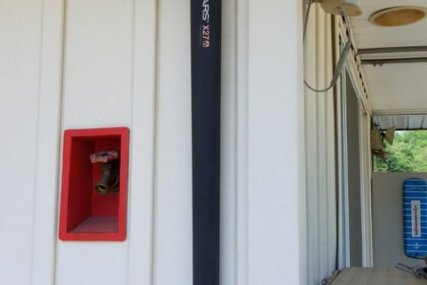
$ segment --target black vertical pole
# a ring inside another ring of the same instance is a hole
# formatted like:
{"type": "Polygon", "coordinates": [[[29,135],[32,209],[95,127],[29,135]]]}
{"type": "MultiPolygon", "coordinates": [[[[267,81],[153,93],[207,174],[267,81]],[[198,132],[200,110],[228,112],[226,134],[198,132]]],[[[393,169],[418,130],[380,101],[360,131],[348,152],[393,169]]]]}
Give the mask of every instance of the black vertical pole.
{"type": "Polygon", "coordinates": [[[220,175],[220,108],[221,30],[221,0],[191,0],[191,44],[192,66],[192,132],[193,154],[193,285],[219,285],[219,227],[220,191],[219,187],[220,175]]]}

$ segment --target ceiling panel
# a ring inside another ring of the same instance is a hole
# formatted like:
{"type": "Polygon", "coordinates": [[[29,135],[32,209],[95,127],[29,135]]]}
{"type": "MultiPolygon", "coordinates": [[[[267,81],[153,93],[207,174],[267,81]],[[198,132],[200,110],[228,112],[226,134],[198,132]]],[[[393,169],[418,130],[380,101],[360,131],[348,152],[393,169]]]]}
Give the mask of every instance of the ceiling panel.
{"type": "MultiPolygon", "coordinates": [[[[372,110],[377,114],[427,114],[427,62],[418,62],[414,63],[400,63],[377,65],[363,65],[363,69],[365,76],[372,110]]],[[[368,19],[370,15],[379,10],[392,7],[401,6],[418,6],[427,7],[427,0],[359,0],[359,4],[363,13],[358,17],[354,17],[350,18],[355,41],[358,49],[397,47],[402,47],[427,46],[427,17],[413,24],[399,27],[382,27],[371,24],[368,19]]],[[[422,57],[427,58],[427,52],[409,52],[405,54],[400,53],[368,54],[363,54],[362,59],[368,59],[422,57]]]]}
{"type": "Polygon", "coordinates": [[[426,113],[427,109],[427,63],[413,63],[411,64],[388,64],[380,66],[364,65],[363,68],[369,91],[371,105],[373,112],[401,113],[404,111],[426,113]]]}

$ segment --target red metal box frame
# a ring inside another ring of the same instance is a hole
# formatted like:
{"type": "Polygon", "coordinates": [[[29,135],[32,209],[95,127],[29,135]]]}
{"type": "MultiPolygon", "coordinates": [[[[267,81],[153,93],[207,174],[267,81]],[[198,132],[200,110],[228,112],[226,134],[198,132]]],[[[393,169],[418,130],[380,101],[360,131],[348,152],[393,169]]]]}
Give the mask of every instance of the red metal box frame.
{"type": "Polygon", "coordinates": [[[117,127],[115,128],[77,129],[65,130],[64,135],[62,181],[60,209],[59,238],[65,241],[123,241],[126,237],[126,217],[128,170],[129,129],[125,127],[117,127]],[[100,175],[100,164],[91,164],[89,157],[90,153],[113,148],[119,152],[119,191],[115,193],[100,194],[95,191],[94,184],[100,175]]]}

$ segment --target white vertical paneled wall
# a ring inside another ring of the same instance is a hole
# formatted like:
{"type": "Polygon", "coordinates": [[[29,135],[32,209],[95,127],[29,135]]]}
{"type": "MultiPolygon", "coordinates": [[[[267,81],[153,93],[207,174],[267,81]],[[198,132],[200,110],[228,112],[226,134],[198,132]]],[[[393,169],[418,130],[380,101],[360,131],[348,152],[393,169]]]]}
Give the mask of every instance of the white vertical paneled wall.
{"type": "Polygon", "coordinates": [[[247,42],[248,46],[247,93],[247,235],[248,257],[248,285],[276,284],[282,282],[290,284],[304,284],[305,272],[303,265],[305,261],[301,254],[302,246],[305,236],[304,227],[305,223],[302,209],[304,183],[303,179],[304,155],[303,149],[304,135],[302,131],[304,119],[302,84],[302,6],[300,1],[290,1],[274,0],[267,3],[262,0],[248,0],[248,27],[247,42]]]}
{"type": "MultiPolygon", "coordinates": [[[[336,191],[335,147],[336,143],[335,130],[334,89],[321,93],[315,93],[306,88],[305,93],[306,179],[307,223],[307,276],[309,285],[319,284],[322,279],[329,276],[336,267],[337,238],[336,191]]],[[[333,59],[333,48],[331,15],[324,12],[318,5],[314,3],[310,14],[304,48],[305,58],[305,79],[313,88],[322,89],[328,87],[332,77],[333,59]]]]}
{"type": "Polygon", "coordinates": [[[190,284],[192,279],[191,192],[191,108],[190,71],[189,2],[185,5],[172,1],[104,1],[101,6],[98,1],[82,1],[68,0],[66,8],[65,35],[63,128],[122,125],[131,127],[131,169],[128,208],[129,218],[128,238],[124,243],[80,242],[58,242],[57,255],[56,284],[190,284]]]}
{"type": "Polygon", "coordinates": [[[221,205],[220,222],[221,226],[220,235],[220,284],[225,285],[238,285],[238,279],[237,269],[239,268],[237,260],[238,256],[243,257],[238,253],[237,244],[237,238],[238,234],[237,225],[238,185],[239,187],[238,179],[237,158],[241,157],[240,153],[244,153],[244,148],[240,149],[237,144],[238,140],[237,135],[238,128],[237,123],[238,112],[237,111],[238,102],[237,98],[238,84],[238,58],[237,45],[238,25],[237,23],[239,18],[246,14],[242,11],[238,14],[238,9],[237,1],[222,1],[222,52],[221,121],[221,167],[220,201],[221,205]]]}
{"type": "MultiPolygon", "coordinates": [[[[40,87],[40,64],[42,17],[42,1],[28,1],[24,0],[10,1],[2,0],[0,4],[0,122],[2,133],[0,140],[0,147],[2,154],[0,160],[0,225],[1,231],[0,254],[0,284],[8,284],[13,285],[30,284],[32,278],[31,274],[34,224],[34,206],[36,189],[37,163],[38,157],[37,153],[40,87]]],[[[46,157],[53,154],[46,152],[46,157]]]]}
{"type": "Polygon", "coordinates": [[[191,149],[191,72],[190,49],[190,1],[162,0],[158,2],[158,16],[160,20],[158,30],[157,95],[157,122],[155,178],[155,218],[154,241],[154,279],[153,284],[159,285],[176,284],[184,285],[192,283],[192,173],[191,168],[192,162],[191,149]]]}
{"type": "Polygon", "coordinates": [[[130,164],[130,176],[137,178],[131,180],[130,189],[140,189],[130,191],[128,198],[128,239],[129,244],[128,251],[128,272],[127,285],[139,284],[148,285],[153,284],[153,263],[154,191],[155,136],[156,122],[155,118],[156,98],[157,33],[157,24],[158,20],[156,0],[135,0],[134,4],[133,55],[133,71],[132,126],[130,164]]]}
{"type": "MultiPolygon", "coordinates": [[[[95,0],[67,0],[65,10],[64,59],[63,74],[63,110],[62,129],[79,128],[90,128],[104,126],[131,126],[132,74],[132,1],[128,0],[122,1],[109,0],[103,1],[102,6],[95,0]]],[[[127,250],[128,242],[119,243],[97,242],[70,242],[58,241],[57,246],[56,267],[56,283],[61,285],[72,284],[119,284],[126,280],[127,274],[127,250]]]]}
{"type": "MultiPolygon", "coordinates": [[[[190,1],[156,0],[49,0],[38,1],[17,0],[0,0],[0,90],[1,94],[0,115],[3,134],[0,144],[3,154],[0,164],[1,195],[0,206],[0,227],[4,229],[0,245],[0,284],[22,285],[33,284],[41,285],[96,284],[188,285],[192,283],[191,152],[190,15],[190,1]],[[57,224],[62,136],[64,130],[70,128],[90,128],[127,125],[131,134],[127,238],[125,242],[64,242],[57,239],[57,224]]],[[[224,1],[224,64],[223,97],[221,259],[223,285],[250,285],[273,284],[285,280],[290,284],[305,284],[305,215],[303,126],[301,8],[299,1],[274,1],[268,5],[262,0],[224,1]]],[[[320,183],[329,184],[327,177],[320,183]]]]}
{"type": "MultiPolygon", "coordinates": [[[[155,0],[109,1],[101,3],[94,1],[55,0],[33,1],[5,1],[0,1],[1,69],[0,87],[1,93],[1,126],[5,133],[0,142],[4,154],[0,162],[2,189],[2,198],[0,202],[2,236],[0,253],[0,284],[41,284],[152,284],[153,258],[153,219],[155,99],[155,76],[157,33],[157,4],[155,0]],[[58,242],[57,237],[57,204],[60,176],[60,143],[63,129],[77,127],[85,128],[124,125],[131,129],[131,149],[127,240],[123,243],[58,242]]],[[[188,284],[188,279],[175,278],[176,284],[188,284]]],[[[178,170],[190,171],[180,165],[178,170]]]]}
{"type": "Polygon", "coordinates": [[[32,285],[53,284],[54,278],[56,239],[56,221],[58,189],[59,162],[61,115],[62,69],[63,41],[63,21],[64,3],[60,0],[43,0],[41,40],[42,39],[40,55],[41,59],[40,66],[40,95],[38,105],[39,111],[37,153],[37,167],[36,188],[34,208],[34,223],[32,267],[32,285]]]}

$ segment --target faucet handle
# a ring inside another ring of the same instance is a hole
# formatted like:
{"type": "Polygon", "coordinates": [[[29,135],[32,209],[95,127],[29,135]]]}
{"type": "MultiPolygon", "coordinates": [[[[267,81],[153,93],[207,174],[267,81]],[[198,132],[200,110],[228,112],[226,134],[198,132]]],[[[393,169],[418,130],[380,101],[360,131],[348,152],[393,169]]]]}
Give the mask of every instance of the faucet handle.
{"type": "Polygon", "coordinates": [[[99,162],[106,163],[115,159],[118,159],[118,152],[114,150],[111,150],[107,151],[101,151],[97,153],[94,153],[90,155],[90,159],[91,163],[95,163],[99,162]]]}

